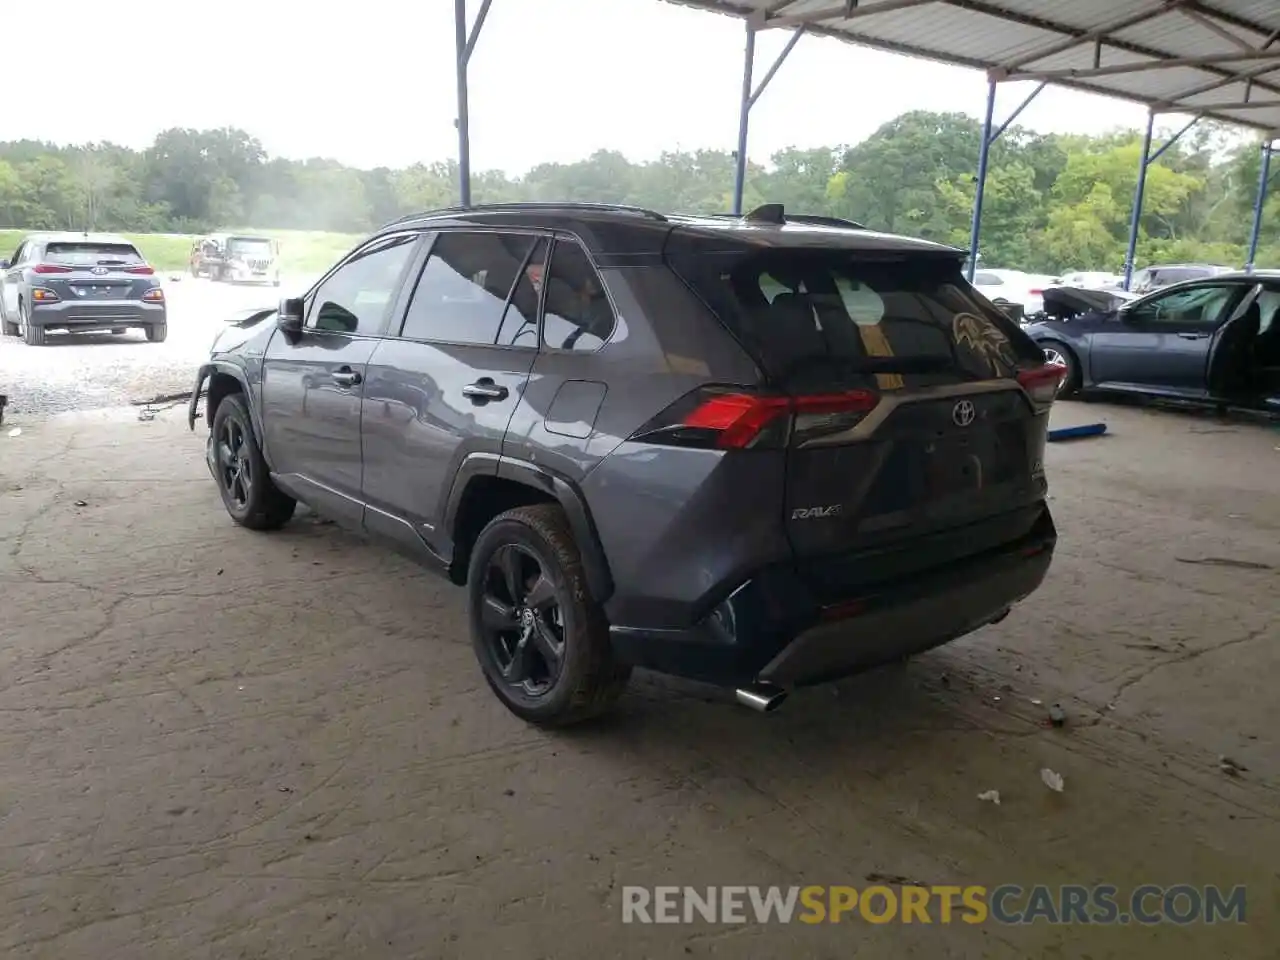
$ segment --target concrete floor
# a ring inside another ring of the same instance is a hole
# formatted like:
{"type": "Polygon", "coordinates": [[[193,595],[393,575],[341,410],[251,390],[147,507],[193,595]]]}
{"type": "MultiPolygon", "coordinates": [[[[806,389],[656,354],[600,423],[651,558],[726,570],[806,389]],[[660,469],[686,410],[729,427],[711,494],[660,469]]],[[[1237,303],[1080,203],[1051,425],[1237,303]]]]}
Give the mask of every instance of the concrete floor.
{"type": "Polygon", "coordinates": [[[639,675],[614,719],[591,728],[546,735],[507,715],[485,688],[465,637],[459,593],[385,551],[305,515],[273,536],[240,531],[227,520],[202,461],[202,434],[188,434],[176,411],[142,423],[131,413],[7,422],[0,436],[0,949],[5,958],[385,958],[820,957],[1273,957],[1280,938],[1280,697],[1280,432],[1197,417],[1107,406],[1060,404],[1059,422],[1107,419],[1111,436],[1050,447],[1048,464],[1062,542],[1048,584],[1006,621],[900,667],[796,695],[779,713],[759,717],[700,687],[639,675]],[[877,873],[936,883],[1247,884],[1248,925],[1177,927],[867,925],[623,926],[620,888],[635,884],[864,884],[877,873]],[[1051,730],[1031,698],[1066,706],[1069,726],[1051,730]],[[1061,796],[1040,783],[1046,765],[1066,777],[1061,796]],[[1237,779],[1218,770],[1220,753],[1249,768],[1237,779]],[[1217,557],[1253,562],[1254,568],[1185,562],[1217,557]],[[1001,806],[976,799],[997,788],[1001,806]]]}

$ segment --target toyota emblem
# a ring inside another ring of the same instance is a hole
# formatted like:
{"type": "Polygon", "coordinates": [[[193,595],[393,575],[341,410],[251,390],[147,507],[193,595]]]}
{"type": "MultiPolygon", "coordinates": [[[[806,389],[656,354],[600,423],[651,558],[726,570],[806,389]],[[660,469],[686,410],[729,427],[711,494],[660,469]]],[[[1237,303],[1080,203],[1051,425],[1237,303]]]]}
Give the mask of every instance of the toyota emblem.
{"type": "Polygon", "coordinates": [[[955,404],[952,413],[952,417],[953,421],[957,426],[966,427],[973,423],[976,416],[976,409],[974,403],[968,400],[962,400],[955,404]]]}

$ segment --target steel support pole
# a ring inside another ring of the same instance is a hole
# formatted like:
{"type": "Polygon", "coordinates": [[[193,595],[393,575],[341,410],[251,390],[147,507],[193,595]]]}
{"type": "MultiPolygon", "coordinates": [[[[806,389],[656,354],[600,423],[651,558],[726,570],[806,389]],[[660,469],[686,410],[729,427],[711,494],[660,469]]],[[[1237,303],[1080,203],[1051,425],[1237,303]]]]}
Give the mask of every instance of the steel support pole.
{"type": "Polygon", "coordinates": [[[1245,267],[1245,272],[1252,273],[1254,269],[1258,246],[1262,217],[1270,179],[1270,168],[1273,146],[1271,141],[1266,141],[1261,148],[1261,168],[1254,208],[1247,260],[1245,267]]]}
{"type": "Polygon", "coordinates": [[[1126,258],[1124,266],[1124,290],[1128,291],[1131,285],[1145,189],[1145,180],[1150,160],[1151,144],[1155,119],[1154,112],[1149,111],[1144,136],[1132,211],[1126,258]]]}
{"type": "Polygon", "coordinates": [[[746,21],[746,36],[740,109],[738,143],[735,158],[735,176],[732,213],[736,216],[741,216],[747,169],[747,148],[750,111],[770,83],[805,31],[803,26],[794,30],[788,41],[758,85],[753,88],[756,28],[751,21],[746,21]]]}
{"type": "Polygon", "coordinates": [[[459,199],[461,207],[469,207],[471,203],[470,153],[468,88],[468,65],[493,0],[482,0],[474,24],[468,28],[466,9],[466,0],[455,0],[455,37],[456,59],[457,115],[455,122],[458,131],[459,145],[459,199]]]}
{"type": "Polygon", "coordinates": [[[989,154],[992,141],[992,131],[994,111],[997,89],[997,81],[993,78],[988,81],[989,87],[984,119],[977,174],[976,189],[972,216],[967,278],[971,283],[974,278],[977,262],[983,203],[988,167],[989,154]]]}
{"type": "Polygon", "coordinates": [[[735,156],[735,174],[732,213],[736,216],[741,216],[745,186],[749,121],[752,98],[756,29],[748,20],[745,25],[746,33],[737,148],[735,156]]]}
{"type": "Polygon", "coordinates": [[[455,0],[455,26],[457,113],[455,122],[458,134],[459,201],[461,206],[468,208],[471,204],[469,121],[468,85],[468,27],[466,11],[466,0],[455,0]]]}

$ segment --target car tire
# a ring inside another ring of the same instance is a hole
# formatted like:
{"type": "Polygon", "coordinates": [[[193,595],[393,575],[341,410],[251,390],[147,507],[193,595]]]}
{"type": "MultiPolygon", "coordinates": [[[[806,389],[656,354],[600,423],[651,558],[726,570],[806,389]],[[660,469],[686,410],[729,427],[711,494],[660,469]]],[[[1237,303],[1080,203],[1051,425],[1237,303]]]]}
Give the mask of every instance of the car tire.
{"type": "Polygon", "coordinates": [[[272,480],[253,429],[252,420],[242,394],[230,394],[219,403],[214,414],[210,437],[216,482],[225,507],[234,522],[249,529],[272,530],[280,528],[292,518],[297,502],[278,488],[272,480]]]}
{"type": "Polygon", "coordinates": [[[615,660],[604,613],[589,591],[580,552],[561,508],[554,504],[541,504],[508,510],[489,523],[480,534],[471,553],[468,575],[468,612],[474,649],[487,683],[506,708],[523,720],[543,727],[565,726],[594,718],[612,706],[626,687],[632,668],[615,660]]]}
{"type": "Polygon", "coordinates": [[[164,342],[167,337],[167,322],[149,325],[146,329],[146,337],[148,341],[158,343],[164,342]]]}
{"type": "Polygon", "coordinates": [[[25,344],[29,346],[43,346],[46,342],[46,332],[43,327],[31,325],[27,308],[23,302],[19,300],[19,330],[25,344]]]}
{"type": "Polygon", "coordinates": [[[1045,351],[1046,362],[1061,362],[1066,369],[1066,374],[1061,383],[1057,396],[1064,399],[1078,394],[1082,387],[1081,374],[1078,358],[1071,348],[1061,342],[1049,340],[1038,343],[1045,351]]]}

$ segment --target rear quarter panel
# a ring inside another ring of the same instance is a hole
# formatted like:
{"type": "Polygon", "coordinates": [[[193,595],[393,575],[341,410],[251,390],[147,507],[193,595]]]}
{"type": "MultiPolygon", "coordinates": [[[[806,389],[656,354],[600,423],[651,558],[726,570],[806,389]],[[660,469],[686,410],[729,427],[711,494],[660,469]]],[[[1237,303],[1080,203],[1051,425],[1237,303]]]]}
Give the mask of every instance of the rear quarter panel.
{"type": "Polygon", "coordinates": [[[613,336],[595,353],[541,350],[519,405],[509,425],[502,455],[534,462],[574,482],[579,482],[641,425],[700,384],[711,382],[750,384],[759,381],[758,368],[677,276],[663,266],[605,268],[601,273],[616,310],[617,322],[613,336]],[[604,392],[590,423],[569,432],[553,423],[548,431],[548,415],[563,384],[569,380],[580,381],[604,392]]]}

